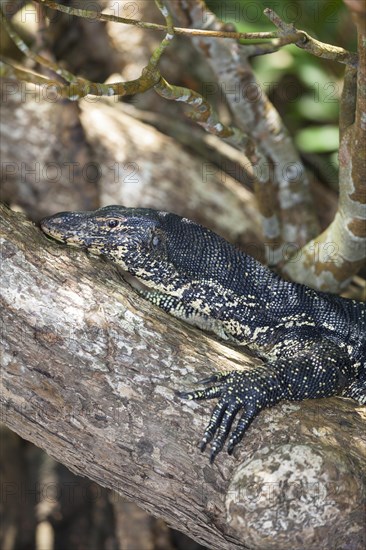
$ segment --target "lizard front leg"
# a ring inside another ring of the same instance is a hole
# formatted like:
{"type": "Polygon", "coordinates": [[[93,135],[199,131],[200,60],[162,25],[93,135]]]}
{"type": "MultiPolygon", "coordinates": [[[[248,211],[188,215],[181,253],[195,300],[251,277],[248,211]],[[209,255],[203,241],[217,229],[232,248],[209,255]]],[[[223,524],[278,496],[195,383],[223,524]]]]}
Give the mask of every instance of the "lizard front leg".
{"type": "MultiPolygon", "coordinates": [[[[262,409],[272,406],[282,400],[303,400],[309,398],[328,397],[342,392],[349,381],[355,379],[357,372],[345,351],[329,340],[319,338],[299,344],[296,354],[292,344],[291,355],[284,350],[282,355],[261,366],[243,372],[237,371],[218,377],[218,384],[204,389],[190,392],[179,392],[179,396],[185,399],[204,399],[219,398],[200,445],[202,451],[211,440],[212,442],[210,459],[211,463],[223,447],[231,429],[234,420],[239,410],[245,409],[229,438],[228,449],[229,455],[242,438],[249,425],[262,409]]],[[[212,381],[217,380],[213,376],[212,381]]]]}
{"type": "MultiPolygon", "coordinates": [[[[190,392],[175,392],[180,398],[197,400],[219,398],[199,447],[203,451],[208,443],[212,441],[210,460],[212,462],[223,447],[228,436],[235,418],[239,411],[243,412],[229,439],[228,448],[229,455],[242,438],[249,425],[262,409],[273,406],[283,399],[294,400],[325,397],[342,393],[357,400],[361,403],[365,403],[365,381],[356,381],[357,371],[345,350],[325,338],[321,338],[318,333],[311,329],[295,333],[287,333],[286,338],[272,347],[273,358],[264,365],[242,372],[238,371],[225,374],[220,373],[209,378],[206,382],[215,382],[214,386],[190,392]]],[[[211,330],[226,340],[228,336],[219,321],[201,314],[189,304],[174,296],[166,295],[158,291],[143,290],[138,292],[147,299],[167,312],[177,317],[206,330],[211,330]]]]}

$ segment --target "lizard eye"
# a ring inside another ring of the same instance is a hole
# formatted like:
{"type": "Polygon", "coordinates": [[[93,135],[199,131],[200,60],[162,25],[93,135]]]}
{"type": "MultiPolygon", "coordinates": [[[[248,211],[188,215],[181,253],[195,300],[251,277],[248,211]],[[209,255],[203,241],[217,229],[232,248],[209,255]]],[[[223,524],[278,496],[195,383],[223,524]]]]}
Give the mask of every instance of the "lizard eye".
{"type": "Polygon", "coordinates": [[[112,220],[108,220],[107,224],[109,228],[113,228],[117,227],[119,223],[118,220],[114,219],[110,219],[112,220]]]}

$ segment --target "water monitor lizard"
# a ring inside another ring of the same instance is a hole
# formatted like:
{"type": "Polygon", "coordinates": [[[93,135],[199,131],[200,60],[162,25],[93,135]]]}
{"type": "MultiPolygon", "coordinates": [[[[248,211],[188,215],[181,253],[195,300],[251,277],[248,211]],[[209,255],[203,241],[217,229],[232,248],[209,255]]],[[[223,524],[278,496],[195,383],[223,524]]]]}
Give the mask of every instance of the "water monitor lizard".
{"type": "Polygon", "coordinates": [[[147,209],[108,206],[91,212],[63,212],[41,220],[41,227],[46,234],[65,244],[83,248],[95,254],[102,255],[118,265],[142,282],[147,290],[141,291],[146,298],[166,311],[197,326],[213,331],[221,337],[240,345],[246,345],[261,357],[263,364],[245,372],[218,373],[201,383],[207,386],[197,391],[177,392],[184,399],[219,398],[200,444],[202,451],[211,440],[211,462],[222,448],[230,432],[233,420],[240,409],[244,410],[229,438],[228,449],[230,455],[254,417],[264,408],[272,406],[282,400],[300,400],[338,395],[352,398],[362,405],[366,404],[366,304],[311,289],[303,285],[286,281],[205,227],[174,214],[147,209]]]}

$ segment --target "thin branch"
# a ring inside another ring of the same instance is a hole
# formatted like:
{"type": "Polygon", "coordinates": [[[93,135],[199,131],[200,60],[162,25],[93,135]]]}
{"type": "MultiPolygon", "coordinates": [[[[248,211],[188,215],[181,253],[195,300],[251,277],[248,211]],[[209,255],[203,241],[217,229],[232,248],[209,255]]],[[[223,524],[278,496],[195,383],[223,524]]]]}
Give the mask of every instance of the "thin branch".
{"type": "Polygon", "coordinates": [[[165,50],[170,44],[175,34],[173,23],[173,20],[168,10],[164,4],[159,0],[155,0],[155,3],[162,14],[165,17],[167,25],[167,32],[164,38],[160,44],[155,50],[152,55],[149,62],[150,66],[156,69],[161,56],[165,50]]]}
{"type": "Polygon", "coordinates": [[[301,36],[300,40],[295,43],[299,48],[304,49],[315,56],[336,61],[354,67],[358,67],[358,53],[350,52],[340,47],[318,41],[305,32],[306,31],[299,30],[292,24],[285,23],[273,9],[265,8],[264,13],[270,20],[275,25],[280,29],[280,35],[282,36],[300,34],[301,36]]]}
{"type": "Polygon", "coordinates": [[[276,52],[283,46],[296,43],[301,37],[301,33],[300,32],[292,34],[275,39],[270,42],[250,45],[245,45],[246,54],[250,57],[255,56],[264,55],[276,52]]]}
{"type": "Polygon", "coordinates": [[[207,101],[196,91],[183,87],[170,84],[162,77],[154,87],[155,91],[162,97],[166,99],[184,103],[192,108],[192,111],[187,115],[201,126],[207,131],[224,139],[229,138],[239,147],[247,139],[244,133],[233,127],[222,124],[219,120],[211,104],[207,101]]]}
{"type": "Polygon", "coordinates": [[[20,81],[24,81],[35,84],[41,86],[46,86],[53,89],[58,90],[63,86],[59,81],[50,79],[50,78],[40,75],[34,72],[17,67],[14,62],[7,59],[3,57],[0,57],[0,78],[8,78],[15,79],[20,81]]]}
{"type": "MultiPolygon", "coordinates": [[[[50,8],[67,14],[93,20],[97,20],[121,23],[130,25],[145,29],[162,31],[167,32],[169,26],[165,25],[136,20],[103,13],[93,10],[89,10],[74,8],[57,3],[50,0],[33,0],[40,4],[45,5],[50,8]]],[[[174,27],[174,34],[183,34],[193,36],[200,36],[224,38],[230,38],[235,40],[242,39],[267,39],[278,38],[278,32],[257,32],[245,33],[226,31],[215,31],[200,29],[190,29],[178,27],[174,27]]]]}
{"type": "Polygon", "coordinates": [[[166,5],[166,3],[160,0],[155,0],[155,4],[156,4],[159,10],[165,19],[166,20],[167,32],[168,33],[172,35],[176,34],[175,33],[174,24],[172,16],[169,11],[166,5]]]}

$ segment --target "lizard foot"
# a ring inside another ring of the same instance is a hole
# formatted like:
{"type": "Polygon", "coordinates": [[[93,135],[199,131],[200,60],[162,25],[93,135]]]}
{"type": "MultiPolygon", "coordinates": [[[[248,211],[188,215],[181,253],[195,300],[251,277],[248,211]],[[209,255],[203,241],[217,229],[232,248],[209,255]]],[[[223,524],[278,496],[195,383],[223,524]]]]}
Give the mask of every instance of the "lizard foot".
{"type": "Polygon", "coordinates": [[[245,409],[228,441],[228,454],[232,453],[235,447],[240,441],[251,422],[264,407],[271,406],[277,403],[283,396],[275,376],[271,369],[258,367],[249,371],[241,372],[235,371],[220,377],[213,376],[209,382],[219,382],[219,384],[200,390],[188,392],[175,392],[178,396],[184,399],[195,400],[219,398],[219,402],[214,409],[200,444],[201,452],[205,449],[207,444],[212,441],[210,457],[211,464],[222,449],[231,429],[232,424],[239,410],[245,409]]]}

